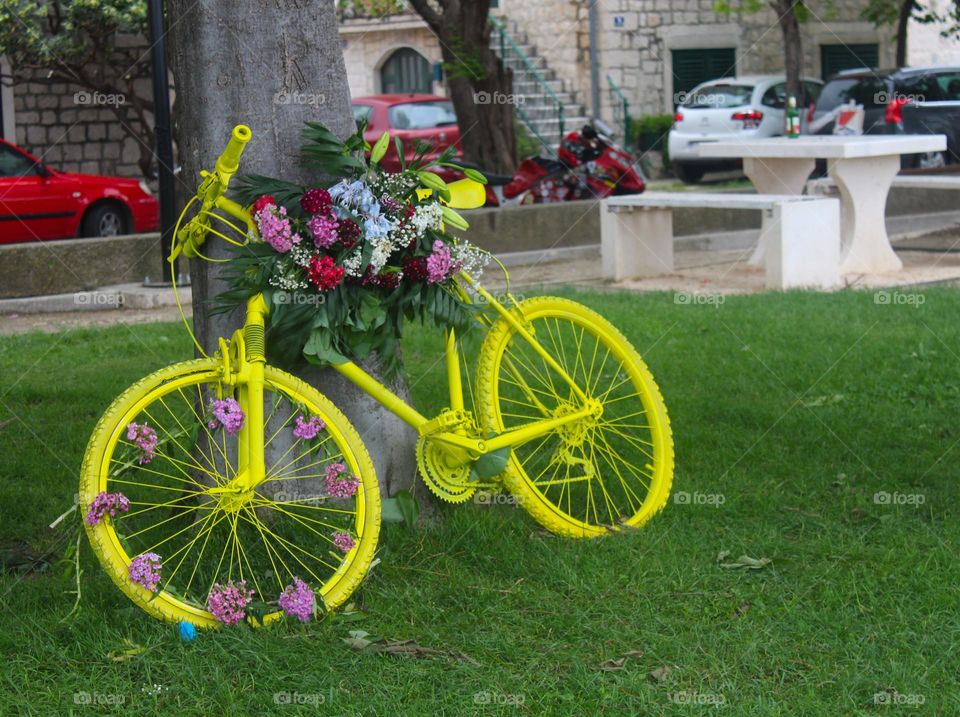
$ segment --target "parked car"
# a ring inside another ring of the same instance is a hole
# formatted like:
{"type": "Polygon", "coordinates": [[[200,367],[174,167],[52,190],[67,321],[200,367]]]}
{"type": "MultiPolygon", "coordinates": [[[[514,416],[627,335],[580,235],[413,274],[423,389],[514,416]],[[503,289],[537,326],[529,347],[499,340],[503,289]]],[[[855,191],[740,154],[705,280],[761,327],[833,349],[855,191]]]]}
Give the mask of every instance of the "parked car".
{"type": "Polygon", "coordinates": [[[12,143],[0,139],[0,243],[5,243],[82,237],[104,237],[155,230],[158,225],[158,203],[144,182],[133,179],[63,172],[53,169],[12,143]]]}
{"type": "MultiPolygon", "coordinates": [[[[903,156],[903,166],[911,168],[939,168],[949,164],[960,164],[960,67],[920,67],[889,70],[860,69],[842,72],[829,79],[815,104],[810,107],[807,119],[813,121],[822,117],[840,105],[852,101],[864,107],[864,134],[946,134],[948,147],[946,151],[903,156]]],[[[829,122],[817,133],[828,134],[833,131],[833,122],[829,122]]]]}
{"type": "MultiPolygon", "coordinates": [[[[700,84],[683,97],[676,111],[674,123],[668,138],[669,154],[674,173],[683,182],[692,184],[700,181],[706,172],[736,169],[743,165],[740,159],[701,158],[697,153],[698,144],[731,139],[751,139],[776,136],[784,134],[787,99],[785,76],[765,75],[717,79],[700,84]]],[[[817,99],[823,83],[813,78],[802,78],[802,96],[797,98],[797,104],[801,109],[817,99]]]]}
{"type": "MultiPolygon", "coordinates": [[[[436,156],[449,146],[453,145],[460,149],[460,132],[452,103],[449,99],[439,96],[424,94],[384,94],[353,99],[354,117],[358,122],[366,118],[367,126],[363,136],[372,146],[385,130],[404,141],[404,153],[407,159],[413,156],[418,140],[431,145],[431,149],[427,156],[436,156]]],[[[381,163],[389,171],[398,171],[399,163],[395,148],[392,143],[381,163]]]]}

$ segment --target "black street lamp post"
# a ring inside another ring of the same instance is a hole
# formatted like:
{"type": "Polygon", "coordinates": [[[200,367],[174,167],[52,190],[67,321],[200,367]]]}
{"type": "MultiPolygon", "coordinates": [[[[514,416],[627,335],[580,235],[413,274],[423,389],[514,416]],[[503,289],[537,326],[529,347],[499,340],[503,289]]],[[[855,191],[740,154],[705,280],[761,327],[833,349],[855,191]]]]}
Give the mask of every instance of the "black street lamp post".
{"type": "Polygon", "coordinates": [[[163,0],[148,0],[149,25],[152,61],[152,75],[154,102],[155,142],[155,155],[157,160],[159,189],[162,279],[164,283],[171,283],[173,266],[167,261],[172,244],[174,226],[176,221],[175,207],[174,171],[169,83],[165,46],[165,35],[163,19],[163,0]]]}

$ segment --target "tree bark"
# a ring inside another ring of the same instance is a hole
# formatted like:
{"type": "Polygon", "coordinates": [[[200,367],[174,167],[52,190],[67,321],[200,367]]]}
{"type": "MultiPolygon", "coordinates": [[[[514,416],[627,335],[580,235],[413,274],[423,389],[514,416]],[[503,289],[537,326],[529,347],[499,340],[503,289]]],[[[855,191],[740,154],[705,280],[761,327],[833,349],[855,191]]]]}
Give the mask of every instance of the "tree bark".
{"type": "Polygon", "coordinates": [[[465,158],[487,170],[502,174],[511,174],[515,168],[516,142],[514,127],[514,98],[511,71],[506,68],[490,47],[489,0],[445,0],[437,9],[426,0],[411,0],[411,4],[438,37],[446,70],[448,90],[457,116],[461,134],[461,143],[465,158]]]}
{"type": "Polygon", "coordinates": [[[802,0],[774,0],[771,4],[777,14],[784,41],[784,55],[787,95],[802,98],[800,78],[802,65],[802,48],[799,21],[796,11],[802,0]]]}
{"type": "Polygon", "coordinates": [[[917,5],[916,0],[902,0],[899,10],[898,18],[896,42],[896,58],[895,62],[897,67],[902,67],[906,65],[908,33],[909,23],[912,14],[917,5]]]}
{"type": "MultiPolygon", "coordinates": [[[[177,93],[174,126],[182,167],[178,190],[185,198],[195,191],[201,169],[211,169],[236,123],[248,124],[254,132],[241,160],[241,173],[245,171],[305,183],[317,182],[320,178],[300,165],[301,132],[305,120],[321,121],[342,139],[355,131],[334,3],[322,0],[168,0],[173,70],[177,93]]],[[[308,371],[300,376],[333,400],[358,429],[373,458],[384,496],[412,486],[416,478],[415,432],[373,400],[350,385],[331,369],[308,371]]],[[[191,265],[195,331],[206,353],[213,354],[220,336],[229,337],[242,322],[241,311],[211,316],[210,304],[226,287],[222,264],[195,260],[191,265]]],[[[209,237],[203,252],[216,260],[230,255],[224,241],[209,237]]],[[[401,378],[391,387],[406,399],[410,394],[401,378]]],[[[374,360],[366,366],[376,372],[374,360]]]]}

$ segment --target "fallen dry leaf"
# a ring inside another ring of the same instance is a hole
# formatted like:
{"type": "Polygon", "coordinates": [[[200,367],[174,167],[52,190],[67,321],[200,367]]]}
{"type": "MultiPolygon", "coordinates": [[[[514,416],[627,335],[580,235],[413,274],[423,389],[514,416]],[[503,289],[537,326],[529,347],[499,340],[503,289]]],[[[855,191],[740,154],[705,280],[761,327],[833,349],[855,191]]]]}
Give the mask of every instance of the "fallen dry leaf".
{"type": "Polygon", "coordinates": [[[349,632],[350,637],[341,639],[353,648],[359,650],[366,650],[388,654],[401,655],[416,657],[445,657],[455,661],[478,665],[474,659],[459,650],[440,650],[419,645],[415,640],[393,640],[370,636],[367,632],[360,630],[349,632]]]}
{"type": "Polygon", "coordinates": [[[605,661],[600,664],[599,669],[602,671],[617,671],[623,669],[625,666],[627,658],[619,658],[615,659],[610,659],[605,661]]]}
{"type": "Polygon", "coordinates": [[[739,605],[734,612],[734,617],[741,617],[747,613],[751,606],[750,602],[744,601],[739,604],[739,605]]]}
{"type": "Polygon", "coordinates": [[[644,655],[643,651],[637,650],[630,650],[623,653],[619,658],[609,659],[601,663],[598,668],[602,671],[618,671],[624,668],[629,657],[630,658],[639,658],[644,655]]]}
{"type": "Polygon", "coordinates": [[[756,570],[763,569],[772,562],[769,558],[763,558],[757,559],[744,555],[733,561],[720,562],[720,567],[727,569],[743,569],[756,570]]]}
{"type": "Polygon", "coordinates": [[[664,665],[650,672],[649,677],[653,682],[658,683],[663,682],[672,670],[671,667],[664,665]]]}

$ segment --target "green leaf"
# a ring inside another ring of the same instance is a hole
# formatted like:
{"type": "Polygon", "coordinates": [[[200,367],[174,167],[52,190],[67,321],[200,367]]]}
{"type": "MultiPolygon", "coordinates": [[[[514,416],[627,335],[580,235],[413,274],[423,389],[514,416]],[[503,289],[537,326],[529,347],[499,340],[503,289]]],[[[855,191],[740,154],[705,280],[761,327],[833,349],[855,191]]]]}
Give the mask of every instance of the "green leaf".
{"type": "Polygon", "coordinates": [[[407,527],[411,529],[415,528],[419,515],[419,508],[413,495],[408,490],[401,490],[394,494],[403,517],[404,521],[407,527]]]}
{"type": "Polygon", "coordinates": [[[381,498],[381,522],[400,523],[405,521],[403,513],[396,498],[381,498]]]}
{"type": "Polygon", "coordinates": [[[489,479],[500,475],[506,468],[510,456],[511,448],[508,446],[480,456],[474,464],[473,469],[478,477],[484,479],[489,479]]]}

